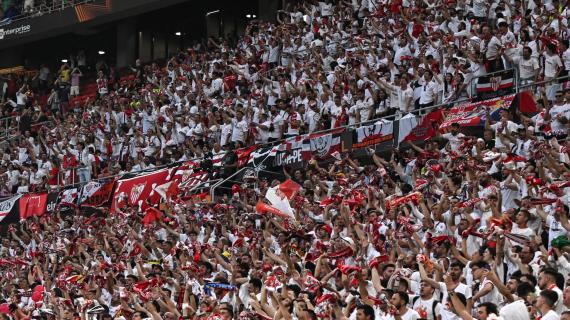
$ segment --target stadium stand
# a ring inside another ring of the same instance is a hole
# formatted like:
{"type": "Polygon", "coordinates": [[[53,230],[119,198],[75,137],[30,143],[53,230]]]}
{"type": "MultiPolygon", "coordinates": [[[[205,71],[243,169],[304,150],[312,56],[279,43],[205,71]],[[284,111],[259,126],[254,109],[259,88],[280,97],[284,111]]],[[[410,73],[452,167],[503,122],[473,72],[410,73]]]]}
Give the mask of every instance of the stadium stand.
{"type": "MultiPolygon", "coordinates": [[[[0,85],[2,99],[0,169],[0,235],[0,319],[322,319],[445,320],[556,320],[570,317],[569,263],[570,147],[567,137],[570,112],[568,23],[569,9],[564,0],[532,1],[353,0],[349,1],[289,1],[273,22],[251,19],[238,41],[214,38],[181,50],[166,61],[136,62],[124,71],[101,64],[89,70],[71,60],[54,72],[44,65],[35,71],[9,70],[2,74],[0,85]]],[[[5,13],[20,2],[2,1],[5,13]]]]}

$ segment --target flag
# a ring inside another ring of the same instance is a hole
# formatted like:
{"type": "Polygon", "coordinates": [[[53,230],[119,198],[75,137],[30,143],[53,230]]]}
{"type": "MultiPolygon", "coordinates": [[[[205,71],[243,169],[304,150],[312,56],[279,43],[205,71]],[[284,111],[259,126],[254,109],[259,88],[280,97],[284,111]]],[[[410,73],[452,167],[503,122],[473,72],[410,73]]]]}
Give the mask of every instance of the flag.
{"type": "Polygon", "coordinates": [[[24,220],[30,217],[35,216],[41,216],[46,212],[47,204],[48,193],[46,191],[45,193],[35,194],[27,194],[23,195],[20,199],[20,207],[19,205],[20,213],[20,220],[24,220]]]}
{"type": "Polygon", "coordinates": [[[302,155],[304,160],[309,160],[314,156],[320,159],[324,159],[330,156],[332,153],[340,151],[341,147],[341,135],[344,129],[339,130],[335,130],[335,132],[325,133],[320,133],[308,135],[303,141],[302,146],[302,155]]]}
{"type": "Polygon", "coordinates": [[[192,191],[202,186],[210,180],[210,174],[206,171],[193,172],[193,170],[182,170],[177,172],[174,177],[178,182],[177,186],[180,190],[187,191],[192,191]]]}
{"type": "Polygon", "coordinates": [[[486,76],[479,77],[476,87],[477,95],[476,94],[477,100],[485,100],[506,95],[513,93],[514,86],[513,78],[514,80],[514,75],[512,70],[507,70],[507,71],[497,74],[486,76]]]}
{"type": "Polygon", "coordinates": [[[165,168],[153,172],[134,175],[130,174],[126,175],[117,181],[111,205],[111,212],[116,212],[118,208],[128,205],[133,207],[137,207],[143,210],[147,208],[149,204],[152,205],[157,204],[160,200],[160,194],[155,192],[155,188],[171,180],[171,175],[175,168],[165,168]]]}
{"type": "Polygon", "coordinates": [[[5,225],[18,222],[20,218],[19,200],[23,195],[17,195],[1,202],[0,203],[0,225],[5,225]]]}
{"type": "Polygon", "coordinates": [[[369,126],[362,126],[356,129],[353,134],[354,138],[352,146],[353,149],[358,149],[388,141],[393,139],[393,121],[379,121],[369,126]]]}
{"type": "Polygon", "coordinates": [[[290,179],[287,179],[287,180],[279,185],[279,191],[284,195],[285,195],[288,200],[290,200],[295,197],[295,196],[300,189],[301,187],[299,184],[290,179]]]}
{"type": "Polygon", "coordinates": [[[114,181],[100,182],[95,181],[91,181],[84,185],[81,191],[81,195],[79,198],[79,204],[82,206],[95,207],[99,207],[105,205],[109,200],[111,196],[113,189],[114,185],[114,181]]]}
{"type": "Polygon", "coordinates": [[[299,135],[292,137],[288,138],[278,146],[278,151],[290,151],[290,150],[302,148],[302,145],[303,139],[307,136],[303,135],[299,135]]]}
{"type": "Polygon", "coordinates": [[[251,153],[255,151],[258,147],[255,145],[249,147],[243,148],[236,150],[236,153],[238,157],[238,168],[240,168],[244,166],[248,163],[251,153]]]}
{"type": "Polygon", "coordinates": [[[156,187],[155,186],[155,191],[162,197],[164,201],[169,201],[173,199],[179,192],[180,191],[179,186],[179,182],[176,180],[172,180],[156,187]]]}
{"type": "Polygon", "coordinates": [[[295,149],[278,151],[274,157],[272,163],[273,167],[281,167],[286,166],[292,169],[302,168],[304,164],[303,153],[301,148],[297,148],[295,149]]]}
{"type": "Polygon", "coordinates": [[[510,109],[515,102],[516,94],[510,95],[473,103],[466,103],[458,105],[450,109],[440,127],[442,131],[450,127],[454,123],[458,123],[461,127],[480,126],[484,125],[485,119],[486,109],[490,109],[490,113],[491,117],[497,120],[500,118],[499,111],[503,109],[510,109]]]}
{"type": "Polygon", "coordinates": [[[416,116],[410,113],[406,115],[399,120],[399,124],[398,143],[399,144],[406,139],[407,136],[410,135],[413,130],[418,126],[420,122],[419,117],[416,116]]]}
{"type": "Polygon", "coordinates": [[[220,153],[214,154],[212,157],[212,165],[215,167],[221,167],[222,163],[221,161],[225,154],[226,153],[221,152],[220,153]]]}
{"type": "Polygon", "coordinates": [[[248,166],[255,168],[263,164],[267,165],[275,162],[271,159],[276,156],[279,147],[269,146],[265,146],[267,147],[262,147],[257,149],[249,154],[248,166]]]}
{"type": "Polygon", "coordinates": [[[157,209],[153,207],[149,207],[145,210],[145,214],[142,221],[145,226],[147,226],[151,225],[160,220],[162,213],[157,209]]]}
{"type": "Polygon", "coordinates": [[[518,109],[522,112],[525,113],[529,113],[533,114],[539,112],[536,102],[533,96],[530,91],[521,91],[517,96],[518,109]]]}
{"type": "Polygon", "coordinates": [[[403,141],[424,141],[434,137],[437,131],[437,128],[443,119],[443,114],[442,110],[435,110],[423,116],[416,116],[409,114],[400,119],[399,124],[398,145],[403,141]]]}
{"type": "Polygon", "coordinates": [[[267,191],[265,196],[269,201],[274,208],[284,213],[291,218],[295,220],[294,212],[286,195],[281,192],[279,186],[271,188],[270,187],[267,191]]]}
{"type": "Polygon", "coordinates": [[[77,203],[79,196],[79,192],[78,188],[74,187],[70,188],[68,188],[63,190],[60,195],[60,205],[62,206],[73,207],[77,205],[77,203]]]}

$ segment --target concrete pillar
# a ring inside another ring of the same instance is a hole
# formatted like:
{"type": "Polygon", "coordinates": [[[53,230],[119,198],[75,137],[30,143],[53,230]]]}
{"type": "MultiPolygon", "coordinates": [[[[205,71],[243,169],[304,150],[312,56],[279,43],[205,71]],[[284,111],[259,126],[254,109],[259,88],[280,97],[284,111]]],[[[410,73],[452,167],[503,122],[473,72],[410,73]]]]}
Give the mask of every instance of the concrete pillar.
{"type": "Polygon", "coordinates": [[[138,58],[143,62],[148,62],[152,60],[152,35],[150,31],[148,30],[139,30],[137,34],[138,38],[138,58]]]}
{"type": "Polygon", "coordinates": [[[205,16],[206,22],[207,36],[210,37],[214,37],[216,38],[220,36],[220,31],[222,15],[223,13],[221,12],[217,12],[219,13],[214,13],[206,17],[205,16]]]}
{"type": "Polygon", "coordinates": [[[127,19],[117,24],[117,34],[116,59],[117,67],[121,68],[126,66],[133,65],[137,57],[136,55],[137,49],[137,39],[136,24],[134,19],[127,19]]]}
{"type": "Polygon", "coordinates": [[[155,39],[154,44],[154,54],[153,59],[162,59],[166,58],[166,42],[165,35],[160,33],[156,33],[154,36],[155,39]]]}

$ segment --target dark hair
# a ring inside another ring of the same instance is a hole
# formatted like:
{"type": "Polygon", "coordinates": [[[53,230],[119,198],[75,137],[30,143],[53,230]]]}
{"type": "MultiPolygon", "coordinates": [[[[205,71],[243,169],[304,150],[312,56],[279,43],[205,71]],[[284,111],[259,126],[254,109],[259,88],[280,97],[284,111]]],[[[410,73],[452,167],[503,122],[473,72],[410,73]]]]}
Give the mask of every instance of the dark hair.
{"type": "Polygon", "coordinates": [[[558,295],[555,291],[546,289],[548,290],[543,290],[540,292],[540,296],[544,298],[547,304],[552,308],[555,304],[558,299],[558,295]]]}
{"type": "Polygon", "coordinates": [[[499,314],[497,305],[491,302],[485,302],[480,304],[479,303],[479,307],[485,307],[486,313],[489,314],[494,314],[498,315],[499,314]]]}
{"type": "Polygon", "coordinates": [[[262,285],[263,285],[262,281],[258,278],[251,278],[249,282],[249,284],[250,284],[255,287],[261,290],[262,285]]]}
{"type": "Polygon", "coordinates": [[[294,292],[296,297],[301,293],[301,288],[297,285],[293,284],[291,285],[287,285],[288,290],[290,290],[294,292]]]}
{"type": "Polygon", "coordinates": [[[521,210],[518,212],[521,213],[525,216],[527,222],[531,219],[531,215],[529,211],[525,209],[521,210]]]}
{"type": "Polygon", "coordinates": [[[531,285],[534,287],[538,286],[537,285],[537,279],[534,275],[530,274],[523,274],[522,273],[521,278],[523,277],[527,278],[530,283],[531,281],[531,285]]]}
{"type": "Polygon", "coordinates": [[[487,269],[489,270],[490,268],[488,264],[485,261],[481,260],[474,263],[470,264],[471,269],[472,268],[474,267],[487,269]]]}
{"type": "Polygon", "coordinates": [[[558,272],[555,269],[551,268],[545,268],[540,272],[548,276],[552,277],[553,281],[557,281],[556,280],[558,276],[558,272]]]}
{"type": "Polygon", "coordinates": [[[311,320],[317,320],[317,317],[314,311],[309,309],[306,309],[305,312],[307,312],[308,315],[311,320]]]}
{"type": "Polygon", "coordinates": [[[362,310],[366,317],[370,317],[372,319],[376,318],[375,317],[375,313],[373,308],[369,305],[364,304],[357,307],[357,310],[362,310]]]}
{"type": "Polygon", "coordinates": [[[397,291],[393,294],[397,294],[405,303],[405,305],[408,305],[409,303],[409,296],[406,292],[402,291],[397,291]]]}
{"type": "MultiPolygon", "coordinates": [[[[454,292],[454,295],[459,299],[461,303],[465,306],[467,302],[467,300],[464,294],[459,292],[454,292]]],[[[451,296],[448,296],[447,300],[451,301],[451,296]]]]}
{"type": "Polygon", "coordinates": [[[524,298],[528,296],[529,294],[534,292],[536,288],[527,282],[520,282],[517,287],[516,292],[518,297],[524,298]]]}
{"type": "Polygon", "coordinates": [[[449,267],[451,268],[456,267],[462,269],[466,266],[465,265],[458,261],[454,261],[456,262],[452,262],[449,267]]]}
{"type": "Polygon", "coordinates": [[[387,268],[391,267],[395,268],[396,266],[396,265],[392,263],[387,263],[389,264],[385,264],[382,268],[381,271],[384,272],[387,268]]]}

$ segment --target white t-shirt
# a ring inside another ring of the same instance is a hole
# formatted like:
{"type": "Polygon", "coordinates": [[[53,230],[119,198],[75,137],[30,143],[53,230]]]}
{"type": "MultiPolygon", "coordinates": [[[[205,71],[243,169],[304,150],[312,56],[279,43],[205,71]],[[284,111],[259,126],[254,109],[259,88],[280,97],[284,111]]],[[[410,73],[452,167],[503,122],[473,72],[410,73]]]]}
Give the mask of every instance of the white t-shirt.
{"type": "Polygon", "coordinates": [[[550,226],[549,227],[548,244],[549,246],[553,239],[561,235],[566,233],[566,230],[562,227],[561,223],[554,218],[554,216],[550,215],[548,215],[546,221],[546,225],[550,226]]]}
{"type": "Polygon", "coordinates": [[[516,185],[516,190],[514,190],[506,186],[505,181],[502,181],[500,184],[502,200],[502,208],[504,212],[510,208],[514,208],[518,207],[515,202],[515,200],[520,199],[520,187],[516,180],[512,179],[511,183],[516,185]]]}
{"type": "Polygon", "coordinates": [[[499,311],[499,316],[506,320],[531,320],[529,315],[528,310],[523,300],[517,300],[502,307],[499,311]]]}
{"type": "Polygon", "coordinates": [[[462,143],[465,136],[465,135],[461,133],[456,133],[458,134],[454,135],[451,133],[447,133],[442,135],[443,138],[449,141],[451,148],[451,150],[457,152],[462,143]]]}
{"type": "MultiPolygon", "coordinates": [[[[418,313],[415,310],[408,308],[406,312],[402,316],[401,314],[401,319],[404,320],[416,320],[420,319],[420,317],[418,313]]],[[[386,320],[395,320],[395,318],[393,315],[390,315],[383,318],[386,320]]]]}
{"type": "Polygon", "coordinates": [[[231,141],[234,142],[239,142],[237,141],[245,142],[248,130],[248,125],[246,121],[242,119],[241,121],[236,120],[238,119],[233,119],[232,122],[232,130],[231,141]]]}
{"type": "Polygon", "coordinates": [[[438,92],[438,84],[434,81],[433,80],[421,87],[420,98],[419,104],[428,104],[434,102],[438,92]]]}
{"type": "MultiPolygon", "coordinates": [[[[489,126],[489,127],[495,131],[495,136],[497,137],[497,134],[501,132],[503,134],[505,129],[506,129],[510,132],[514,132],[518,129],[518,125],[515,123],[509,120],[507,123],[506,128],[503,128],[502,126],[502,122],[498,122],[489,126]]],[[[496,148],[500,148],[507,147],[502,142],[500,138],[495,138],[495,146],[496,148]]]]}
{"type": "Polygon", "coordinates": [[[439,315],[443,307],[441,302],[437,301],[437,305],[434,308],[433,304],[438,300],[434,297],[428,300],[424,300],[419,296],[413,304],[413,308],[420,316],[423,314],[425,315],[425,319],[430,320],[434,320],[434,314],[439,315]]]}
{"type": "Polygon", "coordinates": [[[510,232],[514,234],[523,235],[529,237],[529,238],[535,235],[535,233],[532,229],[527,226],[526,228],[519,228],[517,224],[513,224],[512,231],[510,232]]]}
{"type": "Polygon", "coordinates": [[[489,280],[485,278],[482,282],[480,287],[481,289],[487,285],[487,284],[491,284],[493,287],[491,291],[485,295],[481,297],[480,296],[479,302],[482,303],[486,302],[490,302],[494,303],[498,305],[502,302],[502,296],[499,292],[495,285],[489,280]]]}
{"type": "Polygon", "coordinates": [[[559,56],[555,54],[550,56],[549,55],[545,53],[544,56],[545,60],[544,61],[544,74],[546,78],[553,78],[556,76],[556,72],[558,67],[562,67],[562,62],[559,56]]]}
{"type": "Polygon", "coordinates": [[[222,146],[222,147],[227,144],[230,140],[233,127],[234,126],[230,123],[231,124],[222,124],[221,127],[221,135],[220,146],[222,146]]]}
{"type": "Polygon", "coordinates": [[[476,17],[487,17],[487,1],[485,0],[474,0],[473,3],[473,12],[476,17]]]}
{"type": "Polygon", "coordinates": [[[565,132],[566,130],[566,125],[562,124],[557,118],[559,116],[563,117],[570,118],[570,104],[566,104],[562,105],[556,105],[551,108],[549,112],[550,115],[552,119],[551,126],[552,130],[555,132],[565,132]]]}
{"type": "MultiPolygon", "coordinates": [[[[463,294],[466,298],[466,299],[470,299],[472,296],[472,292],[471,288],[467,285],[463,283],[459,283],[455,289],[453,290],[454,292],[463,294]]],[[[448,293],[447,287],[445,283],[443,282],[439,282],[439,287],[440,285],[439,291],[441,292],[442,296],[442,301],[447,301],[448,293]]]]}
{"type": "Polygon", "coordinates": [[[541,320],[559,320],[560,318],[559,314],[558,314],[553,310],[551,310],[546,313],[546,314],[541,317],[541,320]]]}
{"type": "Polygon", "coordinates": [[[483,51],[486,50],[485,53],[485,57],[490,60],[495,60],[498,56],[499,51],[501,47],[501,42],[498,38],[493,36],[488,42],[488,45],[486,41],[482,41],[480,45],[480,49],[483,51]]]}
{"type": "Polygon", "coordinates": [[[513,62],[518,66],[520,74],[520,78],[523,79],[534,78],[535,75],[535,71],[539,69],[539,66],[538,61],[536,58],[532,58],[525,60],[524,58],[520,57],[515,57],[514,59],[513,57],[513,62]]]}

